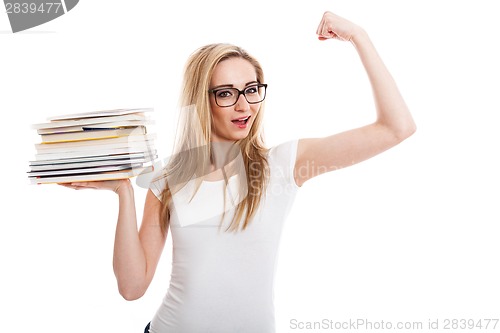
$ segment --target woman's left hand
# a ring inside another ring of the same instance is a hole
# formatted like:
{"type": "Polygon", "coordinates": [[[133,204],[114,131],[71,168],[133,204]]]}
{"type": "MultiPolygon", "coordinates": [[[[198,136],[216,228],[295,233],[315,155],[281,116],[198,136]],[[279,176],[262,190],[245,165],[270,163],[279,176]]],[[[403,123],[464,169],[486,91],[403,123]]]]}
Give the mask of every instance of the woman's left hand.
{"type": "Polygon", "coordinates": [[[319,40],[336,39],[347,41],[352,41],[355,34],[362,30],[359,26],[331,12],[325,12],[319,25],[316,32],[319,40]]]}

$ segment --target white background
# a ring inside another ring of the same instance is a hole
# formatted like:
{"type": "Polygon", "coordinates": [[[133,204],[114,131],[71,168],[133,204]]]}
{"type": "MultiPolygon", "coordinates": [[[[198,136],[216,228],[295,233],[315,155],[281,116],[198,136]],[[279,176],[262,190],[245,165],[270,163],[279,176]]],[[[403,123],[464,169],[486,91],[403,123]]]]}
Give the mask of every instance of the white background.
{"type": "MultiPolygon", "coordinates": [[[[158,307],[169,283],[171,253],[169,240],[155,279],[144,297],[131,303],[122,299],[117,290],[111,262],[118,201],[114,193],[102,191],[75,191],[54,185],[29,186],[26,174],[38,137],[30,125],[61,114],[130,107],[154,107],[160,157],[169,155],[174,133],[182,69],[189,54],[204,43],[231,42],[250,50],[264,65],[268,90],[265,128],[268,146],[295,138],[327,135],[366,124],[374,119],[371,91],[354,48],[348,43],[316,40],[315,32],[324,10],[331,10],[365,27],[397,82],[419,126],[416,134],[395,148],[362,164],[318,177],[302,186],[284,230],[276,280],[276,309],[278,333],[300,331],[290,327],[290,321],[342,321],[365,319],[375,322],[422,321],[425,329],[429,319],[463,319],[500,318],[499,168],[500,56],[498,37],[500,26],[494,1],[218,1],[111,1],[82,0],[72,11],[55,20],[22,33],[12,34],[6,14],[0,12],[0,128],[2,189],[0,235],[0,332],[141,332],[158,307]]],[[[146,191],[136,186],[136,204],[140,221],[146,191]]]]}

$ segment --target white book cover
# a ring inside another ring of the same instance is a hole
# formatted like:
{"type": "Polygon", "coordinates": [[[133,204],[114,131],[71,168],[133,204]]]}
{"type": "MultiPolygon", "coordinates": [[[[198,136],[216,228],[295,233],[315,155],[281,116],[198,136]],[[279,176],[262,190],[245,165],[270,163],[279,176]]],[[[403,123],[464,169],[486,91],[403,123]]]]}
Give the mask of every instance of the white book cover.
{"type": "Polygon", "coordinates": [[[126,108],[124,109],[120,109],[106,110],[86,112],[80,113],[55,116],[47,118],[47,120],[52,121],[59,121],[64,120],[84,118],[101,117],[116,116],[137,113],[152,112],[154,108],[126,108]]]}
{"type": "Polygon", "coordinates": [[[31,129],[51,129],[64,127],[89,125],[95,124],[99,124],[123,121],[138,121],[149,120],[148,116],[141,114],[134,113],[134,114],[119,115],[113,116],[99,116],[84,118],[70,118],[62,120],[39,123],[31,125],[31,129]]]}

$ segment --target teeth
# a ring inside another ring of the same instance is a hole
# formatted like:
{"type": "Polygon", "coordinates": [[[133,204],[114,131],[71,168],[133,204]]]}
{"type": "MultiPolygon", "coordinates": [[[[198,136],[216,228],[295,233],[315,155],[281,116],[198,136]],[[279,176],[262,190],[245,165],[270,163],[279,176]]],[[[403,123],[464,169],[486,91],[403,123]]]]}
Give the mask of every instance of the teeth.
{"type": "Polygon", "coordinates": [[[238,119],[232,120],[233,122],[238,121],[247,121],[250,117],[251,116],[246,116],[248,117],[238,119]]]}

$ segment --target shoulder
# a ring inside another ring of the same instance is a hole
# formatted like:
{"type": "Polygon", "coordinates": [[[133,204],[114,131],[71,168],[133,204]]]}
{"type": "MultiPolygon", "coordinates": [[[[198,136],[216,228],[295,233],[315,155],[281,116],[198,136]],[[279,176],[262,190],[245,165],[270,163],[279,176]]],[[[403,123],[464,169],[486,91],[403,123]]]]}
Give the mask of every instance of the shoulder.
{"type": "Polygon", "coordinates": [[[279,144],[270,148],[268,155],[269,162],[280,163],[295,163],[296,156],[297,152],[298,143],[298,139],[290,140],[279,144]]]}

